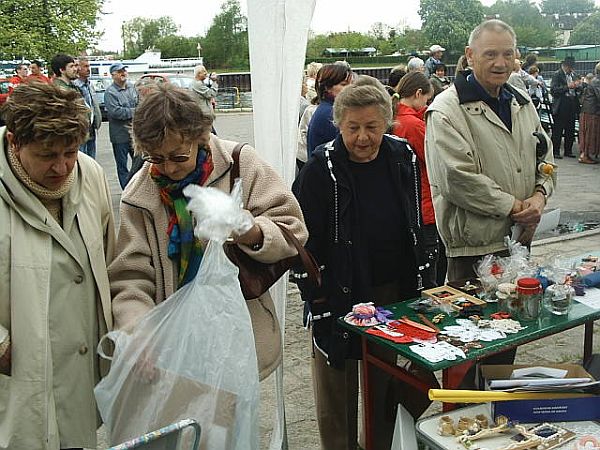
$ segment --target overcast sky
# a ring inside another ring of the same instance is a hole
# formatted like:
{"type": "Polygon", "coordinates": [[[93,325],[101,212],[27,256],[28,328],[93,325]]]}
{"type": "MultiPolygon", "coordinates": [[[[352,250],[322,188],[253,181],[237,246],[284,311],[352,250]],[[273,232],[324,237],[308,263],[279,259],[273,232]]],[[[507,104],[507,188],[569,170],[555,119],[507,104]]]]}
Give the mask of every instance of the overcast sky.
{"type": "MultiPolygon", "coordinates": [[[[100,48],[107,50],[122,50],[121,24],[137,16],[156,18],[165,15],[171,16],[180,27],[180,34],[187,36],[204,35],[211,24],[213,17],[219,13],[223,0],[206,0],[198,2],[191,2],[187,0],[146,0],[142,2],[133,0],[106,0],[103,10],[105,13],[97,29],[104,31],[104,36],[100,43],[100,48]]],[[[401,24],[416,28],[420,28],[420,19],[418,14],[419,0],[370,0],[366,2],[342,0],[317,0],[311,26],[312,31],[323,33],[330,31],[352,31],[367,32],[375,22],[381,22],[394,26],[401,24]]],[[[240,0],[243,12],[246,15],[246,0],[240,0]]],[[[483,5],[492,5],[496,0],[482,0],[483,5]]],[[[600,0],[596,0],[596,4],[600,5],[600,0]]]]}
{"type": "MultiPolygon", "coordinates": [[[[143,2],[127,0],[106,0],[103,10],[105,13],[97,29],[104,31],[104,36],[100,43],[100,48],[106,50],[122,50],[121,24],[137,16],[156,18],[165,15],[171,16],[180,27],[180,33],[187,36],[204,35],[210,26],[215,15],[219,14],[222,0],[206,0],[192,3],[188,0],[144,0],[143,2]]],[[[333,31],[352,31],[367,32],[375,22],[381,22],[394,26],[402,22],[414,28],[420,27],[420,19],[418,15],[419,0],[370,0],[366,2],[342,0],[317,0],[312,22],[311,29],[318,33],[333,31]]],[[[246,0],[240,0],[243,12],[247,15],[246,0]]],[[[488,5],[495,0],[485,0],[481,3],[488,5]]]]}

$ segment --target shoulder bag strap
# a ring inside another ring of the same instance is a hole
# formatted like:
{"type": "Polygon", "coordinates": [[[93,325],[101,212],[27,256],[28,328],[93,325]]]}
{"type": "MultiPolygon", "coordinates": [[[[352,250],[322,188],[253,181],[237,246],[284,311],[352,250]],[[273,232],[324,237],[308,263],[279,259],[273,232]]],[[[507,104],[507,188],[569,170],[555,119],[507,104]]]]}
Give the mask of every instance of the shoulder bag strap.
{"type": "MultiPolygon", "coordinates": [[[[318,264],[312,255],[300,243],[293,233],[280,223],[275,222],[278,227],[280,228],[285,239],[296,248],[299,257],[307,273],[308,279],[316,286],[321,286],[321,275],[318,264]]],[[[234,148],[232,152],[233,164],[230,175],[230,192],[233,188],[234,182],[240,175],[240,162],[239,162],[241,150],[247,143],[238,143],[234,148]]]]}
{"type": "Polygon", "coordinates": [[[233,159],[233,166],[231,167],[230,178],[230,193],[232,190],[236,179],[240,177],[240,163],[239,161],[241,150],[247,143],[238,143],[234,148],[231,155],[233,159]]]}
{"type": "Polygon", "coordinates": [[[274,223],[280,228],[285,239],[295,247],[298,253],[298,255],[306,271],[309,280],[312,282],[314,286],[321,286],[321,275],[318,264],[314,258],[297,239],[294,234],[279,222],[274,223]]]}

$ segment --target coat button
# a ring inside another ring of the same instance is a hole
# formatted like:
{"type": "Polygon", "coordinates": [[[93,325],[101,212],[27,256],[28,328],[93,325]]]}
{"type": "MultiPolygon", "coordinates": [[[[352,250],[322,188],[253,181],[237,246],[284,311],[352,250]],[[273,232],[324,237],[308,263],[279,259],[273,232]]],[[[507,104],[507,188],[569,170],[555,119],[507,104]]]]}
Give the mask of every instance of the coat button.
{"type": "Polygon", "coordinates": [[[78,351],[80,355],[85,355],[88,351],[88,347],[85,345],[81,345],[78,351]]]}
{"type": "Polygon", "coordinates": [[[343,287],[342,290],[342,292],[346,294],[350,293],[350,289],[347,287],[343,287]]]}
{"type": "Polygon", "coordinates": [[[521,168],[517,168],[516,172],[517,170],[517,173],[521,173],[522,169],[521,168]]]}
{"type": "Polygon", "coordinates": [[[82,275],[78,275],[74,278],[74,282],[77,284],[81,284],[83,281],[83,277],[82,275]]]}

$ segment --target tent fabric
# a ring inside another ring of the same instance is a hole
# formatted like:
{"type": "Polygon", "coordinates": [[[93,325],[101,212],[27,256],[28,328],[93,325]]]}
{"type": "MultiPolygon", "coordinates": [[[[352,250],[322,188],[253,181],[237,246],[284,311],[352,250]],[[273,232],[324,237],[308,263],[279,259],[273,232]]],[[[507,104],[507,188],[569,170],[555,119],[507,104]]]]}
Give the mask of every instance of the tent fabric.
{"type": "MultiPolygon", "coordinates": [[[[276,169],[290,187],[295,175],[295,162],[299,104],[309,27],[315,7],[315,0],[248,0],[248,24],[254,125],[255,147],[261,156],[276,169]]],[[[283,372],[281,364],[276,372],[277,410],[270,447],[271,450],[287,448],[287,441],[285,433],[285,411],[283,399],[283,372]]],[[[285,308],[287,281],[284,276],[270,291],[276,306],[282,332],[285,330],[285,308]]]]}

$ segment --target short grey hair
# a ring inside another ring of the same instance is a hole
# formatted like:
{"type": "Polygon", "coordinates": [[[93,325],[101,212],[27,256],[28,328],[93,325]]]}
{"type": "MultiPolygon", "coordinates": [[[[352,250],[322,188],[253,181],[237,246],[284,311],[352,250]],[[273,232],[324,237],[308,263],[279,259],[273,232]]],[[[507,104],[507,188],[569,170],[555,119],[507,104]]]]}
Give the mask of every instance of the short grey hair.
{"type": "Polygon", "coordinates": [[[600,61],[595,67],[595,69],[594,70],[596,75],[600,75],[600,61]]]}
{"type": "Polygon", "coordinates": [[[194,77],[196,77],[200,71],[201,72],[202,70],[206,70],[206,69],[204,65],[198,65],[194,67],[194,77]]]}
{"type": "Polygon", "coordinates": [[[496,19],[490,19],[492,20],[487,20],[479,24],[470,34],[468,42],[468,46],[471,47],[473,46],[474,42],[478,40],[484,31],[490,31],[498,33],[505,32],[509,33],[516,48],[516,34],[512,27],[506,23],[500,20],[496,19]]]}
{"type": "Polygon", "coordinates": [[[385,121],[387,127],[391,126],[393,117],[391,97],[380,82],[371,77],[365,78],[362,77],[354,83],[344,88],[335,98],[333,109],[333,114],[334,122],[339,126],[344,117],[346,110],[350,108],[359,108],[375,106],[380,110],[381,116],[385,121]]]}
{"type": "Polygon", "coordinates": [[[416,71],[420,71],[424,64],[423,60],[417,57],[412,57],[407,63],[407,72],[416,71]]]}

